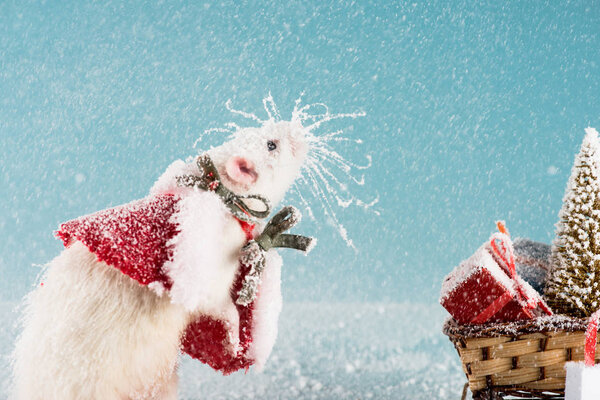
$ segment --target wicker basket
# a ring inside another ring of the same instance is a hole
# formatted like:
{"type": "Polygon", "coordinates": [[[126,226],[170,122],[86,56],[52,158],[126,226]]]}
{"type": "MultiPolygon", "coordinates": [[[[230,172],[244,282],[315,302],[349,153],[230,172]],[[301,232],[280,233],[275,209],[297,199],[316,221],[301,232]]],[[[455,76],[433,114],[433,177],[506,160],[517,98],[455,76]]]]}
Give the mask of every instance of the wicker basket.
{"type": "MultiPolygon", "coordinates": [[[[571,318],[563,316],[553,316],[530,321],[476,325],[470,326],[460,325],[450,318],[444,325],[444,333],[450,338],[458,352],[474,399],[502,399],[506,396],[534,399],[564,399],[565,377],[566,373],[564,368],[566,361],[583,361],[584,354],[585,331],[588,320],[571,318]]],[[[596,364],[600,359],[598,343],[596,349],[596,364]]]]}

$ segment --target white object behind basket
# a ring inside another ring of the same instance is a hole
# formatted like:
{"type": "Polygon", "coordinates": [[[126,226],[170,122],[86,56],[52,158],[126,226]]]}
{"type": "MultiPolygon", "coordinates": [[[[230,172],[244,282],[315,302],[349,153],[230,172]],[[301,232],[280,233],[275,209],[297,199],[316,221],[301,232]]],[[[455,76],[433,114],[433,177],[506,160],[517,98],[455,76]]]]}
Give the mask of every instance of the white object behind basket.
{"type": "Polygon", "coordinates": [[[584,362],[569,362],[565,364],[566,372],[565,400],[596,400],[600,399],[600,365],[590,366],[586,366],[584,362]]]}

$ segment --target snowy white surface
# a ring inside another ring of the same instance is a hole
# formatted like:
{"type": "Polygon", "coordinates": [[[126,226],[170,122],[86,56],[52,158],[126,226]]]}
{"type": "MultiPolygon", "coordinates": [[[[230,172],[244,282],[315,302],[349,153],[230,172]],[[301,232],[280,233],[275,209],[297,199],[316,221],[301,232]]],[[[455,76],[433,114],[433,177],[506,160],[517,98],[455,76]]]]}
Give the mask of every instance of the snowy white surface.
{"type": "Polygon", "coordinates": [[[600,380],[600,365],[596,366],[587,366],[582,362],[570,362],[565,365],[567,372],[565,394],[565,400],[595,400],[600,398],[600,385],[597,384],[600,380]]]}
{"type": "MultiPolygon", "coordinates": [[[[340,399],[458,399],[465,381],[455,349],[441,332],[441,326],[446,314],[439,305],[407,304],[354,304],[284,303],[280,321],[280,332],[276,345],[263,373],[238,373],[225,377],[198,362],[185,357],[180,368],[180,399],[340,399]]],[[[6,399],[9,376],[9,355],[17,332],[15,303],[0,303],[0,384],[0,399],[6,399]]]]}

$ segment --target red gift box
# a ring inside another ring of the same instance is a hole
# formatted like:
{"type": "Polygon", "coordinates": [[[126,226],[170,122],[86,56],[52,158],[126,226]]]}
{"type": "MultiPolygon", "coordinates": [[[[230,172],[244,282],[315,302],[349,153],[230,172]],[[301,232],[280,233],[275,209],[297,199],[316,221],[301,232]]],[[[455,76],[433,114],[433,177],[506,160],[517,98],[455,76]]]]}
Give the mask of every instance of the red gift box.
{"type": "Polygon", "coordinates": [[[477,250],[470,258],[464,261],[446,277],[442,287],[440,302],[459,324],[477,324],[487,322],[504,322],[535,318],[542,315],[551,315],[552,313],[539,294],[526,282],[517,275],[515,269],[512,243],[503,225],[499,224],[500,232],[493,235],[491,239],[477,250]]]}

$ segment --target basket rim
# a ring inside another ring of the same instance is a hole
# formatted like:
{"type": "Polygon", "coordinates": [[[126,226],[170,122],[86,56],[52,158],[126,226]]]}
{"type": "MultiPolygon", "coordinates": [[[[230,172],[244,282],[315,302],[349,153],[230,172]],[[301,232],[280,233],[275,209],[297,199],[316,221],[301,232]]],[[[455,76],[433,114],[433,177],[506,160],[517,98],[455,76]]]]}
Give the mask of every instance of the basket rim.
{"type": "Polygon", "coordinates": [[[459,324],[454,318],[450,317],[444,322],[442,332],[451,339],[488,338],[507,336],[514,337],[529,334],[537,333],[572,332],[585,331],[589,322],[589,318],[583,318],[571,317],[564,315],[554,315],[539,317],[534,319],[509,322],[493,322],[481,324],[465,325],[459,324]]]}

